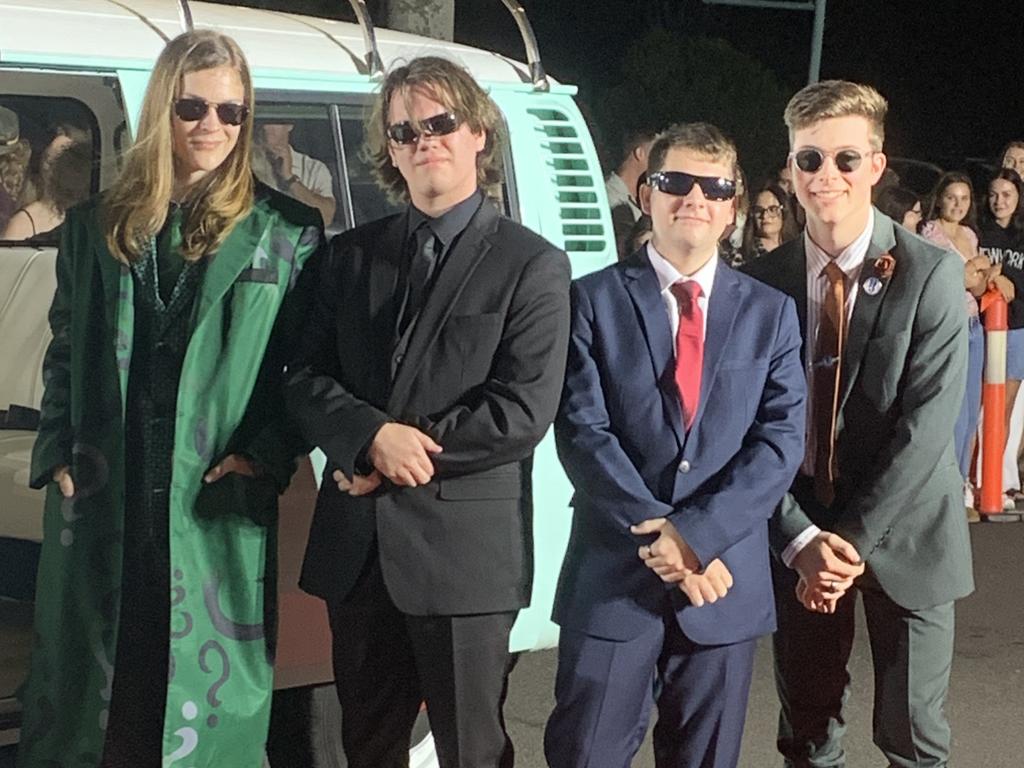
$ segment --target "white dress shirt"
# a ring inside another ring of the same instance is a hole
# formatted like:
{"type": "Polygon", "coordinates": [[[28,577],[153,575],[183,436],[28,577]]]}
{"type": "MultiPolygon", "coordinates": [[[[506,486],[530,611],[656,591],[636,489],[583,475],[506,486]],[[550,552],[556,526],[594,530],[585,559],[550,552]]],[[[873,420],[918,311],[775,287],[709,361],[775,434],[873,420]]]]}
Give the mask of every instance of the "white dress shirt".
{"type": "MultiPolygon", "coordinates": [[[[817,437],[815,427],[813,397],[813,365],[821,314],[829,287],[829,279],[822,274],[831,257],[811,239],[809,232],[805,229],[804,234],[806,261],[807,314],[806,337],[804,342],[805,374],[808,382],[805,457],[800,472],[813,478],[815,470],[815,450],[817,437]]],[[[857,238],[833,260],[846,276],[846,304],[847,332],[859,290],[861,273],[870,243],[874,225],[874,208],[869,210],[867,226],[857,238]]],[[[791,567],[792,560],[821,530],[812,524],[788,544],[782,554],[782,560],[787,567],[791,567]]]]}
{"type": "Polygon", "coordinates": [[[633,221],[638,220],[642,214],[641,210],[632,199],[635,190],[629,190],[624,180],[618,174],[613,172],[607,178],[605,182],[606,192],[608,199],[609,209],[614,209],[618,206],[627,203],[633,215],[633,221]]]}
{"type": "Polygon", "coordinates": [[[648,258],[658,277],[662,298],[669,321],[673,340],[675,340],[679,323],[679,308],[677,300],[671,289],[672,285],[681,280],[685,282],[695,281],[701,286],[702,294],[698,299],[698,305],[702,312],[703,320],[703,330],[702,339],[706,336],[708,304],[719,260],[717,252],[699,269],[690,276],[681,275],[676,268],[658,252],[650,240],[647,246],[648,258]]]}

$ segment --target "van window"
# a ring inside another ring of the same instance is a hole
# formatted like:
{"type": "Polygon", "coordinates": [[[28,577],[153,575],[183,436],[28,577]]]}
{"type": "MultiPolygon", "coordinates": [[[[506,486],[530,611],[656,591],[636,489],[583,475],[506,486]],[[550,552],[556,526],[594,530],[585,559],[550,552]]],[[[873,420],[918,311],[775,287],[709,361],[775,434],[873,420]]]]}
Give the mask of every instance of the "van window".
{"type": "Polygon", "coordinates": [[[108,186],[117,172],[119,155],[129,140],[120,89],[116,76],[102,73],[28,71],[0,68],[0,248],[26,242],[39,246],[55,245],[64,210],[108,186]]]}
{"type": "Polygon", "coordinates": [[[344,156],[353,213],[354,222],[357,226],[383,217],[401,209],[402,205],[391,202],[384,191],[378,186],[372,174],[370,166],[364,156],[364,128],[365,112],[370,106],[339,106],[338,113],[344,148],[344,156]]]}
{"type": "Polygon", "coordinates": [[[256,176],[264,183],[320,211],[326,230],[333,231],[345,228],[344,207],[338,204],[341,194],[339,168],[330,107],[324,104],[264,102],[257,98],[254,129],[253,166],[256,176]]]}
{"type": "Polygon", "coordinates": [[[97,121],[91,111],[78,100],[67,97],[42,97],[0,94],[0,178],[0,241],[19,242],[55,243],[57,231],[67,209],[85,200],[99,188],[99,154],[97,121]]]}

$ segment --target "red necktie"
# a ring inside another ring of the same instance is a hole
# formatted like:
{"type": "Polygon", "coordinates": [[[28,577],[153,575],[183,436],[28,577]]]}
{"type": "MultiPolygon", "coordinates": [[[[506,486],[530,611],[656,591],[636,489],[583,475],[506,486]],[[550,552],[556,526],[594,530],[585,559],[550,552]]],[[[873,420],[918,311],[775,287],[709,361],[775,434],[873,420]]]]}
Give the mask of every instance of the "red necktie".
{"type": "Polygon", "coordinates": [[[698,303],[698,298],[703,294],[699,283],[693,280],[685,281],[679,280],[670,287],[678,303],[679,309],[679,322],[676,338],[676,363],[675,378],[681,399],[684,421],[687,430],[692,426],[698,407],[702,372],[704,336],[703,321],[703,313],[698,303]]]}
{"type": "Polygon", "coordinates": [[[814,470],[816,500],[829,507],[834,499],[834,487],[838,474],[835,449],[837,416],[841,386],[840,376],[846,331],[846,275],[831,259],[821,273],[830,281],[821,312],[815,350],[813,384],[813,404],[816,438],[814,470]]]}

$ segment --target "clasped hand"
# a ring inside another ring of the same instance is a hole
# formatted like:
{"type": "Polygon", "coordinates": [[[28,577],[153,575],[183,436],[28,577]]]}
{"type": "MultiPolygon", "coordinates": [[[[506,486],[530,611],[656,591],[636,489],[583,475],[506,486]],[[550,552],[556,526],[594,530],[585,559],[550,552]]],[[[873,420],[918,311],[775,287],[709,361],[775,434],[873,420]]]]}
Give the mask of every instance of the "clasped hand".
{"type": "Polygon", "coordinates": [[[430,482],[435,472],[431,456],[443,450],[429,435],[414,427],[396,423],[387,423],[378,430],[368,450],[368,458],[375,469],[367,475],[355,475],[349,480],[341,470],[335,470],[332,475],[340,490],[354,496],[361,496],[373,492],[386,478],[395,485],[413,487],[430,482]]]}
{"type": "Polygon", "coordinates": [[[700,561],[672,523],[665,518],[653,518],[631,527],[631,532],[636,535],[658,534],[654,542],[640,546],[637,553],[640,559],[666,583],[676,584],[695,607],[701,607],[706,603],[714,603],[720,598],[724,598],[733,584],[732,574],[720,559],[715,559],[702,570],[700,561]]]}
{"type": "Polygon", "coordinates": [[[795,591],[797,600],[809,611],[830,614],[835,612],[837,603],[853,585],[855,579],[864,573],[865,565],[855,547],[837,534],[822,530],[793,558],[792,567],[799,573],[799,580],[795,591]]]}

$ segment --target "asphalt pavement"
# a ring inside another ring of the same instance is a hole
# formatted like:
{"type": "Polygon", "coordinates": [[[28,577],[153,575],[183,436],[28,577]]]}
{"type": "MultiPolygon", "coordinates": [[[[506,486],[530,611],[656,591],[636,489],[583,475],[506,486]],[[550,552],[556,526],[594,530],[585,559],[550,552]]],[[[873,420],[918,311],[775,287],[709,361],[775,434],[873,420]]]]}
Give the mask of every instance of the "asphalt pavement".
{"type": "MultiPolygon", "coordinates": [[[[952,768],[1024,768],[1024,554],[1024,523],[986,523],[971,525],[977,588],[973,595],[957,603],[957,636],[948,711],[954,735],[952,768]]],[[[518,768],[543,768],[542,736],[544,724],[553,704],[553,684],[556,661],[555,651],[543,651],[523,655],[513,674],[505,713],[516,750],[518,768]]],[[[740,768],[768,768],[782,765],[774,746],[778,707],[773,685],[770,643],[766,637],[759,643],[740,768]]],[[[853,683],[846,748],[848,757],[847,768],[884,768],[887,762],[871,741],[872,670],[863,613],[859,613],[857,637],[850,666],[853,683]]],[[[649,736],[633,762],[634,768],[654,768],[649,736]]]]}

